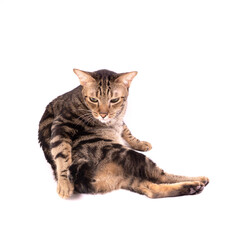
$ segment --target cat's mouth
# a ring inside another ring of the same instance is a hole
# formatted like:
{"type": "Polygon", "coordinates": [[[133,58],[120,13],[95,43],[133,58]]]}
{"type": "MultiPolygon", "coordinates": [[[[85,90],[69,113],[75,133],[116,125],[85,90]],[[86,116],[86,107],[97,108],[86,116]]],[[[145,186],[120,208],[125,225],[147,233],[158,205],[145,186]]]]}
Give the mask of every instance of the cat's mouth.
{"type": "Polygon", "coordinates": [[[100,116],[97,118],[100,122],[101,122],[106,124],[110,122],[111,120],[112,119],[107,116],[104,118],[100,116]]]}
{"type": "Polygon", "coordinates": [[[113,118],[113,115],[108,114],[105,116],[101,116],[100,114],[93,112],[92,114],[94,118],[98,120],[102,123],[107,124],[111,122],[113,118]]]}

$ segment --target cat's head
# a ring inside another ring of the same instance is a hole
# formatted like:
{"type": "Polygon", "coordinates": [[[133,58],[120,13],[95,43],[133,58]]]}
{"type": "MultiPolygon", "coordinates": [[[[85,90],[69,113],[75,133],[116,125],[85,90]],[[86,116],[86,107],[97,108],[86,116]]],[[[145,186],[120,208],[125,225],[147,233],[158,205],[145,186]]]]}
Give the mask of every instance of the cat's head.
{"type": "Polygon", "coordinates": [[[128,90],[133,79],[137,75],[137,71],[125,73],[117,73],[107,70],[101,70],[94,72],[87,72],[76,69],[74,69],[75,74],[77,75],[83,88],[82,93],[86,104],[91,111],[93,117],[97,119],[103,123],[108,123],[120,116],[124,117],[123,116],[125,112],[127,103],[126,101],[128,96],[128,90]]]}

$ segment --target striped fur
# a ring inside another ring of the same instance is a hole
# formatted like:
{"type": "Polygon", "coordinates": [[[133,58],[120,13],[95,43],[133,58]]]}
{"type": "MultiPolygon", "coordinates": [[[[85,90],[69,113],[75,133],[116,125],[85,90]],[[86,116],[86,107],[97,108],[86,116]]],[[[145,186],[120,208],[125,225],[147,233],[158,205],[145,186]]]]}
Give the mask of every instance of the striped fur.
{"type": "Polygon", "coordinates": [[[57,181],[57,190],[59,195],[64,198],[70,197],[74,192],[87,193],[103,193],[122,188],[130,190],[154,198],[186,195],[200,193],[209,180],[205,177],[188,177],[178,176],[166,173],[161,169],[152,161],[144,155],[136,151],[147,151],[151,149],[150,143],[138,140],[133,136],[123,120],[127,105],[127,100],[130,84],[137,73],[134,72],[119,74],[106,70],[102,70],[90,73],[74,69],[74,72],[78,75],[81,85],[73,90],[58,97],[51,102],[47,107],[40,121],[39,128],[39,141],[48,162],[50,163],[57,181]]]}

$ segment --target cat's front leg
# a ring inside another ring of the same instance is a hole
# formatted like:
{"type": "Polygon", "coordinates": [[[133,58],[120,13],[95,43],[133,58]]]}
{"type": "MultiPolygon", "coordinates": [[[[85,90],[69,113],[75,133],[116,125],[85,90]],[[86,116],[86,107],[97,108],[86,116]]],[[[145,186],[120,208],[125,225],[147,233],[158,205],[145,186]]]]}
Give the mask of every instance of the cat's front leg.
{"type": "Polygon", "coordinates": [[[140,151],[148,151],[152,149],[152,147],[150,143],[145,141],[141,141],[133,136],[128,128],[124,122],[122,136],[125,141],[134,149],[140,151]]]}
{"type": "Polygon", "coordinates": [[[58,183],[57,184],[57,191],[60,197],[64,198],[68,198],[69,197],[73,194],[74,188],[74,187],[73,183],[69,180],[68,175],[68,170],[72,162],[72,143],[71,139],[72,133],[72,129],[70,129],[62,122],[58,120],[54,122],[52,128],[51,141],[51,145],[50,143],[52,157],[56,165],[57,179],[58,183]]]}

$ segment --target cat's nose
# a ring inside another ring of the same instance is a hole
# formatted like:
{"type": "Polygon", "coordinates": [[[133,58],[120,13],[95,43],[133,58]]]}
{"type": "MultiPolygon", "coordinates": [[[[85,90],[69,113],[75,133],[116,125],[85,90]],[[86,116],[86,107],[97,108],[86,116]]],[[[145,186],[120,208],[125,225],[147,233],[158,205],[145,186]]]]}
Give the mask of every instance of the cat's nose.
{"type": "Polygon", "coordinates": [[[103,119],[104,118],[107,116],[107,113],[100,113],[100,115],[103,119]]]}

